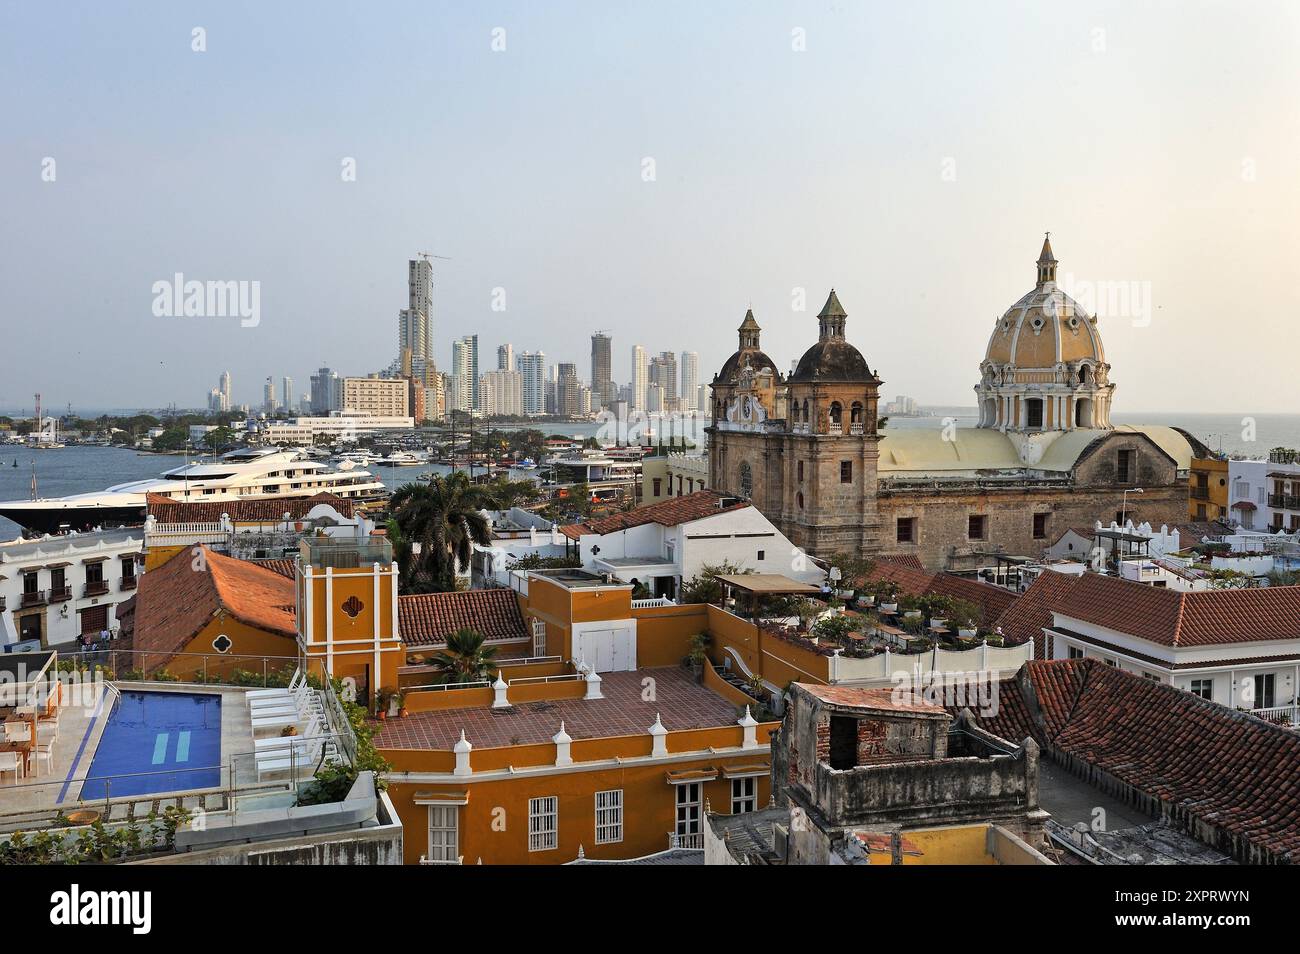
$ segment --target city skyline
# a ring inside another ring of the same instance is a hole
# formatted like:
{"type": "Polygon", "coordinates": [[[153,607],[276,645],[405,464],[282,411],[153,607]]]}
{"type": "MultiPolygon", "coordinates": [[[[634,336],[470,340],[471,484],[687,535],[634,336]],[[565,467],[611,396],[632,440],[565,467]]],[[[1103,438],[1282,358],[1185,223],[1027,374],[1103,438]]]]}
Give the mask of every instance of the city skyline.
{"type": "Polygon", "coordinates": [[[1068,10],[1022,9],[1008,18],[945,2],[932,9],[760,10],[742,21],[682,5],[688,37],[660,9],[591,10],[570,18],[510,5],[493,11],[411,8],[386,18],[304,20],[289,9],[260,10],[255,31],[242,4],[204,12],[205,50],[191,49],[192,14],[168,10],[13,11],[0,50],[0,78],[29,92],[12,103],[12,140],[0,158],[8,211],[25,228],[0,237],[0,257],[13,277],[0,292],[5,314],[42,316],[15,326],[6,347],[20,359],[0,387],[0,407],[23,408],[39,390],[56,406],[141,407],[202,404],[202,382],[228,367],[244,403],[267,373],[306,381],[323,356],[352,375],[385,368],[393,359],[393,316],[410,302],[397,271],[425,250],[433,255],[433,360],[447,368],[455,339],[474,333],[585,364],[585,336],[607,328],[621,367],[630,344],[698,351],[707,382],[750,305],[783,369],[814,325],[815,300],[833,285],[854,319],[850,336],[895,391],[930,405],[972,405],[978,376],[968,360],[1007,303],[1025,292],[1037,236],[1050,229],[1077,300],[1098,303],[1123,407],[1174,411],[1194,402],[1199,385],[1183,372],[1225,328],[1252,339],[1251,372],[1216,381],[1218,406],[1252,414],[1290,408],[1287,350],[1261,345],[1300,294],[1284,281],[1300,198],[1291,170],[1300,165],[1296,119],[1273,107],[1294,97],[1288,45],[1300,12],[1282,3],[1247,17],[1222,8],[1188,9],[1172,20],[1157,8],[1077,4],[1068,10]],[[259,319],[157,317],[150,288],[179,274],[200,282],[259,282],[259,319]],[[66,360],[107,362],[116,372],[58,380],[38,358],[51,323],[71,342],[66,360]],[[388,56],[412,21],[427,25],[437,55],[417,60],[388,56]],[[324,64],[352,63],[325,120],[319,103],[287,123],[317,91],[340,83],[324,64]],[[1030,82],[1021,66],[1023,51],[1050,47],[1056,70],[1030,82]],[[595,149],[576,150],[594,113],[611,117],[595,149]],[[454,87],[467,92],[455,103],[419,92],[454,87]],[[618,62],[618,84],[588,82],[618,62]],[[505,29],[505,48],[493,50],[493,29],[505,29]],[[69,239],[75,239],[77,269],[67,269],[69,239]],[[720,70],[743,53],[744,70],[720,70]],[[283,47],[313,55],[270,56],[283,47]]]}

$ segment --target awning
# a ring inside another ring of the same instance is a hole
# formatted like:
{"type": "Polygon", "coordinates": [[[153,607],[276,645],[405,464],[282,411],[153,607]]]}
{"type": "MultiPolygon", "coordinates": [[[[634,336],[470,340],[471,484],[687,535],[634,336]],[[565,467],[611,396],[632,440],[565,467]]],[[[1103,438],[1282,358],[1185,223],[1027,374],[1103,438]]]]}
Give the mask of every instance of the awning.
{"type": "Polygon", "coordinates": [[[104,562],[111,558],[107,556],[95,556],[91,557],[86,557],[81,561],[84,563],[95,563],[104,562]]]}
{"type": "Polygon", "coordinates": [[[468,805],[468,792],[464,790],[443,792],[435,791],[417,791],[413,797],[413,803],[417,805],[468,805]]]}
{"type": "Polygon", "coordinates": [[[719,574],[715,579],[737,590],[757,595],[821,594],[818,586],[797,581],[780,574],[756,574],[719,574]]]}
{"type": "Polygon", "coordinates": [[[72,565],[71,561],[62,561],[46,564],[44,568],[53,569],[67,567],[72,565]]]}
{"type": "Polygon", "coordinates": [[[1243,500],[1233,504],[1231,509],[1234,509],[1242,511],[1255,511],[1257,508],[1256,504],[1243,500]]]}
{"type": "Polygon", "coordinates": [[[666,773],[668,784],[673,785],[689,784],[694,782],[711,781],[718,777],[718,769],[710,768],[695,770],[670,771],[666,773]]]}

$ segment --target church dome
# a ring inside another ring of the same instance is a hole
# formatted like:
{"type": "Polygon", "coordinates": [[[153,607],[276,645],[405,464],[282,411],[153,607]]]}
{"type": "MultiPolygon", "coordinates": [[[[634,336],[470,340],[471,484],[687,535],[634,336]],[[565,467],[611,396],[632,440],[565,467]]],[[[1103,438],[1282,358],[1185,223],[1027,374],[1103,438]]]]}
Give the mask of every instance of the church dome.
{"type": "Polygon", "coordinates": [[[844,338],[845,313],[833,288],[818,318],[821,325],[821,335],[818,341],[803,354],[789,380],[791,384],[828,382],[843,383],[879,383],[860,351],[844,338]]]}
{"type": "Polygon", "coordinates": [[[1038,262],[1039,280],[1035,287],[1021,298],[998,319],[986,350],[985,362],[994,366],[1000,371],[1024,369],[1052,369],[1062,364],[1078,366],[1082,361],[1096,366],[1105,364],[1104,351],[1096,322],[1076,301],[1059,289],[1055,281],[1057,261],[1053,255],[1049,238],[1045,239],[1038,262]]]}
{"type": "Polygon", "coordinates": [[[760,349],[759,344],[761,330],[755,319],[751,308],[747,313],[739,329],[739,349],[729,357],[717,374],[714,381],[718,384],[734,384],[738,382],[742,373],[747,370],[756,373],[765,370],[770,370],[775,378],[779,378],[779,372],[774,361],[760,349]]]}

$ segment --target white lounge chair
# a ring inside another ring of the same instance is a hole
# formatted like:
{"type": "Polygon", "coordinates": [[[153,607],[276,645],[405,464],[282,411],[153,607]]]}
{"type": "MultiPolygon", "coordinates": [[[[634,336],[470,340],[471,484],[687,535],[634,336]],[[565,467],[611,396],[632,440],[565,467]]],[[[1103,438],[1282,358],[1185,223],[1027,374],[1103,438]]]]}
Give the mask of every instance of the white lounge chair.
{"type": "Polygon", "coordinates": [[[305,698],[314,690],[304,681],[292,691],[287,691],[284,695],[261,697],[257,699],[249,700],[250,711],[256,712],[295,705],[305,698]]]}
{"type": "Polygon", "coordinates": [[[310,716],[304,731],[300,734],[291,736],[278,736],[253,740],[255,752],[259,755],[263,753],[290,746],[296,741],[313,738],[320,735],[321,724],[316,715],[310,716]]]}
{"type": "Polygon", "coordinates": [[[287,771],[296,767],[304,771],[311,771],[324,758],[328,761],[338,757],[332,742],[326,743],[320,738],[303,740],[304,745],[276,750],[267,754],[258,753],[256,760],[259,780],[266,775],[278,772],[287,771]]]}
{"type": "Polygon", "coordinates": [[[305,675],[301,669],[295,669],[288,686],[253,690],[246,691],[245,698],[251,706],[256,700],[282,698],[290,695],[301,685],[306,683],[305,675]]]}
{"type": "Polygon", "coordinates": [[[304,703],[301,707],[289,708],[266,713],[256,713],[250,721],[253,731],[265,729],[280,729],[293,725],[305,728],[311,718],[323,718],[323,709],[318,700],[312,698],[304,703]]]}

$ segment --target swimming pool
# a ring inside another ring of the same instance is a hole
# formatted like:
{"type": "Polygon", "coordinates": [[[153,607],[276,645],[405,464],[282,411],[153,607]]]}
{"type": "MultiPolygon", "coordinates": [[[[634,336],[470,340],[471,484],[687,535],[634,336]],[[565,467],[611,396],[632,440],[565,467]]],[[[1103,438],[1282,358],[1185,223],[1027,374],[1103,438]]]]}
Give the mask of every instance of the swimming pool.
{"type": "Polygon", "coordinates": [[[110,713],[81,792],[82,800],[213,787],[220,785],[221,696],[216,694],[123,691],[110,713]]]}

